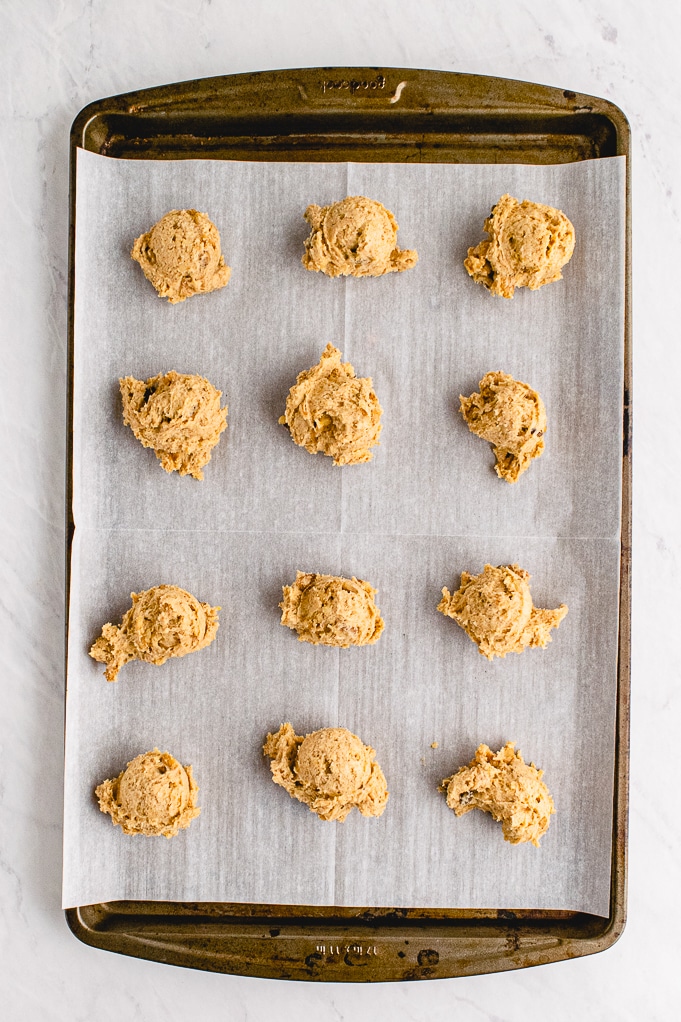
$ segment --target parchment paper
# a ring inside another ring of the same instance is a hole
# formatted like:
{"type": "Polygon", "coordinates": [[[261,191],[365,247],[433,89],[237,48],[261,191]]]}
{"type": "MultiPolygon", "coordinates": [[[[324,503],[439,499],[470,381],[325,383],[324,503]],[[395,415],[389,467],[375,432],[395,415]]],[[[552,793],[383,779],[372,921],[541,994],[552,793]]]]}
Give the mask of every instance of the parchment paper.
{"type": "Polygon", "coordinates": [[[74,441],[74,512],[66,737],[64,907],[122,898],[372,906],[554,908],[608,914],[613,789],[620,511],[624,279],[624,160],[607,159],[563,166],[367,165],[114,160],[79,151],[77,177],[74,441]],[[374,747],[392,793],[383,817],[370,821],[354,813],[341,825],[322,822],[273,784],[261,749],[266,733],[288,719],[301,734],[324,726],[345,725],[374,747]],[[205,375],[224,393],[230,422],[201,482],[167,475],[122,423],[118,376],[147,377],[171,369],[205,375]],[[370,375],[384,410],[382,443],[371,464],[340,468],[295,446],[278,419],[296,374],[316,362],[330,340],[361,375],[370,375]],[[473,283],[461,265],[468,246],[483,240],[482,222],[505,191],[563,208],[575,225],[578,244],[563,281],[505,302],[473,283]],[[461,570],[479,572],[486,563],[518,563],[531,572],[535,605],[570,609],[549,647],[489,663],[455,623],[435,611],[442,586],[457,588],[461,570]],[[112,686],[86,652],[106,621],[120,622],[131,593],[166,581],[222,607],[218,638],[207,650],[163,665],[130,664],[112,686]],[[509,739],[543,769],[558,810],[540,848],[508,845],[490,816],[476,812],[456,820],[436,785],[470,758],[481,741],[497,749],[509,739]],[[415,270],[371,280],[335,279],[304,271],[300,262],[307,204],[333,202],[347,194],[366,194],[388,205],[400,223],[399,244],[420,252],[415,270]],[[125,837],[96,807],[95,785],[155,745],[194,766],[203,814],[173,840],[125,837]],[[204,210],[219,227],[232,278],[226,289],[173,306],[161,300],[128,255],[133,240],[172,207],[204,210]],[[281,591],[298,569],[364,577],[375,586],[387,629],[376,646],[343,650],[309,646],[279,624],[281,591]],[[490,445],[469,433],[458,411],[458,395],[471,393],[489,369],[502,369],[539,390],[548,410],[546,452],[513,487],[496,478],[490,445]]]}

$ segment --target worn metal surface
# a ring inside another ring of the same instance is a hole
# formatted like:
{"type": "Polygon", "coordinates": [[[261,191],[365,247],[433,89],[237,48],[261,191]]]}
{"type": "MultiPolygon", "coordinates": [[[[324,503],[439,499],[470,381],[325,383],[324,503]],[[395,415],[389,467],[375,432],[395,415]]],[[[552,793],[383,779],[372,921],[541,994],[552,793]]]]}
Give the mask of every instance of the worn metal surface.
{"type": "MultiPolygon", "coordinates": [[[[75,175],[75,156],[79,147],[111,157],[155,159],[188,158],[374,162],[559,163],[630,154],[630,132],[624,113],[607,101],[562,90],[505,79],[408,69],[372,68],[323,68],[243,74],[170,85],[101,100],[83,109],[75,119],[71,133],[69,296],[69,363],[66,587],[68,608],[70,550],[73,525],[71,511],[75,175]]],[[[84,942],[113,952],[210,971],[276,978],[360,982],[440,978],[516,969],[599,952],[616,942],[625,925],[630,683],[631,534],[631,255],[630,168],[627,162],[627,211],[624,427],[617,724],[610,912],[608,920],[580,913],[512,910],[421,910],[258,905],[121,902],[80,907],[65,912],[70,929],[84,942]]]]}

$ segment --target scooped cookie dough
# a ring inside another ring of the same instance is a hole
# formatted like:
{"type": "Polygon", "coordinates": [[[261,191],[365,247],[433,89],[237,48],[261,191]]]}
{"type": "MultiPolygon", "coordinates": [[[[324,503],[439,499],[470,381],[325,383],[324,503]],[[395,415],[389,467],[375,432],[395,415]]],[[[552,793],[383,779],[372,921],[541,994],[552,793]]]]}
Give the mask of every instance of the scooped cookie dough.
{"type": "Polygon", "coordinates": [[[413,250],[399,250],[396,245],[398,225],[392,213],[379,202],[362,196],[349,196],[341,201],[322,207],[313,204],[307,207],[304,218],[312,228],[310,236],[306,241],[302,262],[306,269],[316,272],[320,271],[330,277],[344,276],[373,277],[409,269],[416,264],[419,255],[413,250]]]}
{"type": "Polygon", "coordinates": [[[527,287],[532,290],[562,278],[561,269],[571,258],[575,243],[574,226],[561,210],[526,200],[521,202],[505,193],[492,209],[491,216],[484,222],[484,230],[489,236],[489,241],[483,241],[469,250],[463,266],[475,281],[484,285],[492,294],[512,298],[516,287],[527,287]]]}
{"type": "Polygon", "coordinates": [[[167,298],[170,303],[179,303],[194,295],[213,291],[223,287],[228,283],[232,271],[223,258],[218,229],[205,214],[194,209],[169,211],[146,233],[136,239],[131,252],[131,258],[139,263],[145,275],[155,288],[160,297],[167,298]]]}
{"type": "Polygon", "coordinates": [[[171,371],[142,381],[129,376],[119,380],[123,409],[123,419],[143,446],[152,448],[165,471],[169,473],[176,471],[181,475],[190,475],[199,480],[203,479],[202,468],[211,460],[211,453],[227,423],[227,406],[220,408],[221,393],[204,377],[171,371]]]}
{"type": "Polygon", "coordinates": [[[466,423],[471,431],[492,444],[496,460],[495,470],[498,476],[510,483],[515,483],[533,459],[540,456],[544,448],[544,438],[546,431],[546,415],[544,405],[538,393],[527,385],[502,372],[489,372],[480,381],[480,392],[467,397],[460,395],[460,409],[466,423]]]}
{"type": "Polygon", "coordinates": [[[374,455],[370,449],[379,444],[382,408],[374,391],[371,378],[357,378],[352,364],[341,362],[341,352],[331,344],[327,344],[318,364],[300,373],[287,398],[285,414],[280,417],[279,422],[288,426],[293,441],[313,454],[322,453],[332,458],[335,465],[361,464],[370,461],[374,455]]]}
{"type": "Polygon", "coordinates": [[[374,760],[375,752],[347,729],[338,727],[321,729],[305,736],[297,736],[290,723],[284,723],[276,733],[268,735],[263,748],[264,755],[271,758],[272,781],[284,788],[290,796],[305,804],[323,820],[343,821],[355,806],[363,816],[378,817],[383,813],[389,796],[384,775],[380,767],[374,760]]]}
{"type": "Polygon", "coordinates": [[[554,803],[546,785],[542,780],[543,772],[533,764],[526,764],[519,751],[514,751],[514,743],[509,742],[496,754],[487,745],[481,744],[476,751],[474,759],[451,776],[443,780],[440,788],[446,795],[447,804],[459,817],[475,808],[490,813],[494,820],[502,823],[503,838],[512,844],[530,842],[539,848],[539,840],[548,829],[551,815],[555,812],[554,803]]]}
{"type": "Polygon", "coordinates": [[[378,640],[384,628],[384,622],[373,598],[377,591],[366,581],[297,571],[295,582],[290,586],[283,586],[283,600],[279,605],[282,610],[281,624],[298,632],[299,641],[344,648],[372,644],[378,640]]]}
{"type": "Polygon", "coordinates": [[[117,777],[101,783],[95,790],[101,811],[110,815],[114,825],[118,825],[127,835],[164,836],[169,839],[188,826],[201,812],[195,803],[199,789],[193,777],[191,766],[183,767],[171,754],[156,749],[135,757],[117,777]]]}
{"type": "Polygon", "coordinates": [[[442,589],[442,598],[437,609],[457,622],[478,646],[481,654],[491,660],[495,657],[503,658],[508,653],[520,653],[528,647],[545,647],[551,640],[550,631],[559,624],[569,611],[564,603],[554,610],[539,609],[533,606],[529,584],[530,574],[516,565],[502,565],[497,567],[487,564],[481,574],[474,576],[462,571],[460,589],[452,595],[446,587],[442,589]]]}
{"type": "Polygon", "coordinates": [[[162,666],[169,658],[180,657],[207,647],[215,638],[218,627],[218,612],[221,608],[200,602],[188,592],[173,585],[161,585],[139,593],[131,593],[132,607],[125,613],[120,627],[107,622],[103,627],[102,634],[94,643],[88,654],[94,659],[107,665],[104,673],[107,681],[114,682],[122,666],[134,659],[162,666]]]}

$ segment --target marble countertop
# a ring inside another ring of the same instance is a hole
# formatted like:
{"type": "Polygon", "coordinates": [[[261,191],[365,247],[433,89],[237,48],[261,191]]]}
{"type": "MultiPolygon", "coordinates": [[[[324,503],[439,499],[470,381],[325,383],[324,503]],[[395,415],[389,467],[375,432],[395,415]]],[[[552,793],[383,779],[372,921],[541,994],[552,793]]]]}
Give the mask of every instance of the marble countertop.
{"type": "Polygon", "coordinates": [[[8,1020],[267,1019],[275,1006],[279,1019],[368,1020],[382,1014],[396,1021],[457,1019],[485,1022],[669,1019],[678,1007],[678,928],[675,914],[681,909],[680,835],[674,750],[681,722],[681,662],[678,655],[681,487],[672,465],[678,400],[672,388],[681,364],[678,330],[681,300],[673,266],[681,254],[679,189],[681,77],[677,52],[681,15],[677,0],[659,0],[653,17],[633,0],[491,0],[347,1],[309,0],[6,0],[0,7],[0,66],[3,72],[0,166],[1,279],[5,281],[0,333],[5,370],[2,377],[3,491],[2,598],[2,680],[4,701],[0,725],[0,1002],[8,1020]],[[207,974],[107,954],[78,943],[68,931],[60,907],[63,723],[63,555],[68,197],[68,133],[73,118],[86,103],[104,96],[174,81],[261,69],[325,65],[422,67],[518,78],[608,98],[629,117],[633,133],[634,323],[634,592],[631,792],[628,926],[621,940],[606,953],[569,962],[491,976],[386,986],[299,984],[207,974]]]}

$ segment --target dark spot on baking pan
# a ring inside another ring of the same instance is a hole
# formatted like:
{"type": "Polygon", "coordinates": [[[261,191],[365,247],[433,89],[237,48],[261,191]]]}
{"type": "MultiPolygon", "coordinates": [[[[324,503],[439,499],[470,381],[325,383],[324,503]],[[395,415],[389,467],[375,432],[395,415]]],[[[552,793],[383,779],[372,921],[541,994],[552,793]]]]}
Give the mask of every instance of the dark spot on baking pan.
{"type": "Polygon", "coordinates": [[[275,937],[279,936],[280,932],[281,932],[279,928],[271,928],[269,932],[271,937],[275,937]]]}
{"type": "Polygon", "coordinates": [[[369,964],[370,960],[365,957],[363,957],[361,952],[350,950],[344,955],[344,963],[349,966],[360,966],[369,964]]]}
{"type": "Polygon", "coordinates": [[[368,909],[359,914],[359,918],[366,919],[382,918],[391,919],[396,919],[406,918],[409,910],[405,908],[398,908],[387,911],[368,909]]]}
{"type": "Polygon", "coordinates": [[[423,966],[433,967],[439,963],[439,953],[432,949],[426,949],[420,951],[417,956],[417,961],[420,966],[425,967],[423,966]]]}
{"type": "Polygon", "coordinates": [[[320,952],[316,951],[308,955],[305,959],[305,963],[308,968],[313,969],[318,969],[320,965],[324,959],[324,955],[320,952]]]}

